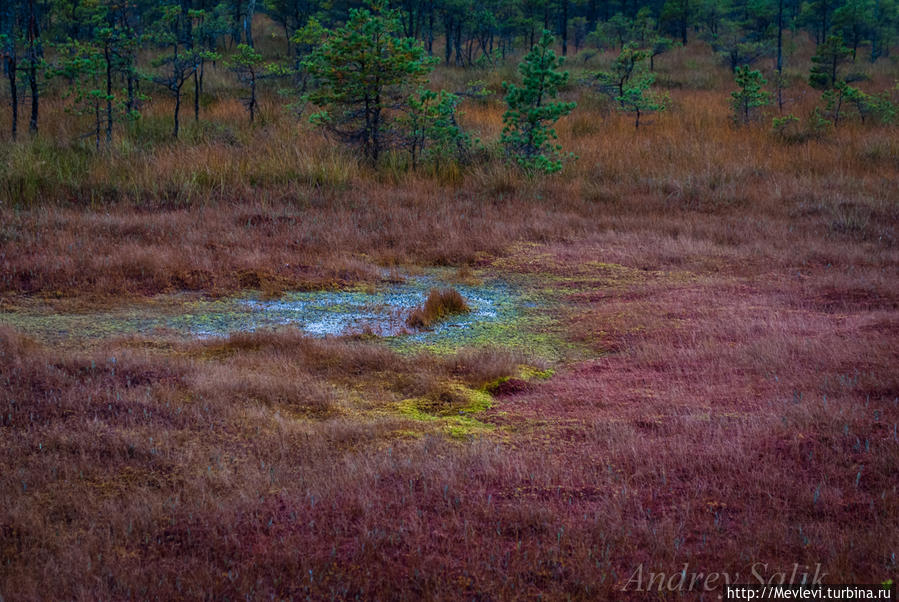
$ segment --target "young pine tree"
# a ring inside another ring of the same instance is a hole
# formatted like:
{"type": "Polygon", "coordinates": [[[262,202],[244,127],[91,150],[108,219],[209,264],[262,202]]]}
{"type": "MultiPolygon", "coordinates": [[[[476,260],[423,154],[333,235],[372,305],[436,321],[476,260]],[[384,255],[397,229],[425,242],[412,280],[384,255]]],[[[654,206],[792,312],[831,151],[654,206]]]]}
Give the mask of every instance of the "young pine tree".
{"type": "Polygon", "coordinates": [[[844,45],[842,37],[838,35],[833,35],[828,37],[826,41],[818,46],[816,53],[811,59],[813,64],[809,77],[809,84],[814,88],[821,90],[828,90],[834,88],[840,80],[839,75],[839,67],[847,61],[852,51],[844,45]]]}
{"type": "Polygon", "coordinates": [[[62,76],[69,80],[70,84],[63,96],[70,102],[65,110],[77,115],[89,115],[92,119],[92,133],[94,137],[96,150],[100,149],[101,134],[104,124],[102,108],[107,102],[111,104],[115,97],[106,94],[102,82],[105,70],[102,52],[96,46],[87,42],[72,41],[61,48],[59,66],[53,70],[54,74],[62,76]]]}
{"type": "Polygon", "coordinates": [[[625,89],[631,86],[631,79],[645,74],[644,63],[650,55],[650,51],[640,49],[636,43],[628,43],[621,50],[612,65],[609,71],[599,71],[592,74],[587,81],[599,92],[617,101],[623,106],[621,99],[625,96],[625,89]]]}
{"type": "Polygon", "coordinates": [[[747,64],[736,68],[735,80],[739,89],[731,93],[732,100],[731,102],[734,114],[735,123],[746,125],[754,119],[759,108],[769,105],[771,101],[771,94],[762,88],[767,83],[760,71],[751,69],[747,64]]]}
{"type": "Polygon", "coordinates": [[[524,58],[519,67],[523,79],[521,87],[508,82],[503,82],[507,110],[503,116],[504,126],[500,140],[510,158],[527,171],[553,173],[562,170],[564,156],[561,152],[561,146],[554,142],[557,137],[552,125],[560,118],[571,113],[576,106],[574,102],[554,102],[550,100],[557,97],[559,88],[568,81],[568,71],[558,71],[564,60],[557,57],[552,49],[553,37],[549,31],[544,30],[541,39],[524,58]]]}
{"type": "Polygon", "coordinates": [[[635,129],[639,128],[643,116],[651,113],[664,111],[668,107],[669,99],[667,95],[657,93],[650,88],[656,78],[654,74],[643,71],[636,76],[629,79],[620,96],[615,99],[619,102],[619,110],[633,114],[635,129]]]}
{"type": "Polygon", "coordinates": [[[247,109],[250,122],[254,122],[256,111],[258,106],[257,89],[258,82],[264,75],[266,68],[261,54],[249,45],[243,43],[238,45],[236,52],[226,64],[226,67],[236,75],[239,82],[247,88],[248,96],[244,97],[242,100],[247,109]]]}
{"type": "Polygon", "coordinates": [[[413,169],[423,162],[436,168],[440,167],[441,162],[454,160],[465,161],[471,149],[471,139],[460,127],[456,118],[457,108],[461,100],[460,96],[442,90],[436,92],[422,88],[409,98],[407,114],[399,120],[403,132],[404,146],[410,154],[413,169]]]}
{"type": "Polygon", "coordinates": [[[155,42],[162,47],[169,47],[172,53],[155,59],[152,64],[160,70],[151,79],[157,84],[167,90],[174,100],[173,123],[173,137],[177,138],[180,130],[180,112],[184,85],[192,79],[203,61],[218,60],[219,54],[193,46],[191,14],[182,12],[180,5],[163,7],[162,17],[158,21],[152,35],[155,42]]]}
{"type": "Polygon", "coordinates": [[[302,63],[317,85],[307,96],[309,101],[322,109],[309,118],[344,142],[356,145],[370,163],[375,165],[384,151],[397,144],[395,133],[395,120],[406,106],[410,93],[421,85],[437,60],[428,56],[422,44],[413,38],[403,37],[400,19],[396,12],[387,8],[383,0],[371,3],[371,9],[352,9],[346,24],[328,34],[324,42],[313,50],[302,63]]]}

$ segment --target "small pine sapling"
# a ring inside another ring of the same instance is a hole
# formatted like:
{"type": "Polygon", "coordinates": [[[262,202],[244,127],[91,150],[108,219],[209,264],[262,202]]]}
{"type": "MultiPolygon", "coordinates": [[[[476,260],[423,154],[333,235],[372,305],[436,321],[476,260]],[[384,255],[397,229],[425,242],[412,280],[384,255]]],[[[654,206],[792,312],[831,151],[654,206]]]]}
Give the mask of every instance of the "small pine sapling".
{"type": "Polygon", "coordinates": [[[597,91],[621,103],[618,99],[625,96],[625,90],[629,85],[631,79],[645,71],[642,64],[650,56],[650,52],[639,48],[635,43],[629,43],[623,47],[613,63],[609,71],[599,71],[591,74],[586,81],[597,91]]]}
{"type": "Polygon", "coordinates": [[[57,67],[51,71],[51,75],[64,77],[70,83],[63,97],[70,102],[66,109],[70,114],[91,116],[92,122],[91,133],[86,136],[94,136],[96,150],[99,151],[101,143],[101,135],[105,125],[107,132],[111,128],[113,95],[108,93],[103,82],[107,68],[102,49],[88,42],[78,41],[71,41],[61,47],[57,67]],[[111,107],[107,113],[102,110],[105,104],[111,107]]]}
{"type": "Polygon", "coordinates": [[[747,64],[737,68],[735,75],[735,81],[739,89],[731,93],[731,102],[734,120],[738,124],[747,125],[756,118],[759,109],[771,104],[771,94],[762,87],[767,83],[760,71],[751,69],[747,64]]]}
{"type": "Polygon", "coordinates": [[[667,107],[670,100],[667,95],[657,93],[650,88],[656,78],[653,73],[641,72],[635,77],[631,77],[625,86],[621,95],[615,99],[619,102],[619,111],[633,114],[635,129],[638,129],[641,123],[641,117],[647,114],[664,111],[667,107]]]}
{"type": "Polygon", "coordinates": [[[507,109],[503,116],[503,129],[500,140],[508,157],[523,169],[530,172],[553,173],[562,170],[563,160],[573,155],[563,155],[561,146],[555,143],[557,136],[552,126],[562,117],[571,113],[577,104],[573,102],[550,101],[558,96],[559,88],[568,81],[568,71],[558,71],[564,60],[552,51],[553,35],[545,29],[539,41],[524,58],[518,68],[523,78],[521,86],[503,81],[507,109]]]}
{"type": "Polygon", "coordinates": [[[241,99],[249,114],[249,121],[253,123],[259,106],[258,101],[257,88],[260,81],[266,79],[274,77],[280,77],[284,75],[283,70],[276,65],[264,63],[262,55],[253,48],[246,44],[238,44],[236,53],[226,63],[226,67],[235,74],[239,82],[247,88],[247,95],[241,99]]]}
{"type": "Polygon", "coordinates": [[[810,71],[809,84],[814,88],[821,90],[828,90],[834,88],[840,80],[839,73],[839,67],[848,60],[851,50],[844,45],[842,37],[838,35],[833,35],[828,37],[826,41],[818,46],[815,55],[811,58],[813,65],[810,71]]]}
{"type": "Polygon", "coordinates": [[[443,90],[436,92],[422,88],[409,98],[407,113],[399,122],[403,135],[405,148],[410,153],[413,169],[423,162],[438,168],[442,161],[453,160],[463,161],[467,159],[471,146],[470,138],[459,125],[457,119],[457,110],[461,97],[443,90]]]}

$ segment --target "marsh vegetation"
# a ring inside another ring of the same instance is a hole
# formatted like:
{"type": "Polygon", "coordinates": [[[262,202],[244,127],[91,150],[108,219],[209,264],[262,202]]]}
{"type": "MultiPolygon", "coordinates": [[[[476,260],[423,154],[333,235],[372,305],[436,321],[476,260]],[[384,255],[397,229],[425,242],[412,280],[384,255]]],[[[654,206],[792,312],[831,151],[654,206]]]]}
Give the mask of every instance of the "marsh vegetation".
{"type": "Polygon", "coordinates": [[[9,120],[0,142],[0,592],[3,599],[616,599],[638,565],[655,572],[703,571],[747,575],[760,562],[769,576],[820,563],[828,582],[879,583],[897,574],[899,433],[899,145],[896,127],[896,14],[892,2],[471,2],[460,0],[384,3],[53,2],[9,2],[0,13],[0,44],[9,120]],[[374,93],[365,77],[341,86],[344,63],[373,39],[394,50],[377,63],[391,76],[381,104],[358,110],[374,93]]]}

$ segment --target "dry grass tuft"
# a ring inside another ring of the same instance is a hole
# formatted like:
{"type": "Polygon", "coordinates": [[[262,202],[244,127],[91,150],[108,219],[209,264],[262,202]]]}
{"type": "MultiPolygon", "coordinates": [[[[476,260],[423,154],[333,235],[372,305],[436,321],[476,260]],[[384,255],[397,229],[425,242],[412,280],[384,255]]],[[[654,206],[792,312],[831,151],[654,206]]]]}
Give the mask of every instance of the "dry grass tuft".
{"type": "Polygon", "coordinates": [[[452,288],[445,289],[432,289],[429,294],[423,306],[414,309],[408,317],[406,323],[409,327],[426,329],[431,327],[436,323],[453,315],[463,314],[471,311],[467,303],[458,291],[452,288]]]}

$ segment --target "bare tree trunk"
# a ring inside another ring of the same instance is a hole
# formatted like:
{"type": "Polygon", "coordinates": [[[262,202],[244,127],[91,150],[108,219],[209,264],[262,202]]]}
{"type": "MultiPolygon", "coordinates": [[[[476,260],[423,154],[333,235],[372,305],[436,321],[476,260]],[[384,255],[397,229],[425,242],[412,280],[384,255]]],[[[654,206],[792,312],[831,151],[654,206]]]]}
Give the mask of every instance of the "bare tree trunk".
{"type": "Polygon", "coordinates": [[[255,11],[256,0],[249,0],[246,15],[244,21],[244,35],[247,43],[250,47],[254,46],[252,31],[252,24],[255,11]]]}
{"type": "Polygon", "coordinates": [[[193,72],[194,88],[194,93],[193,97],[194,105],[194,112],[195,122],[199,122],[199,111],[200,107],[199,100],[200,92],[199,73],[199,69],[195,67],[193,72]]]}
{"type": "Polygon", "coordinates": [[[29,0],[29,18],[28,29],[29,53],[29,83],[31,95],[31,113],[29,125],[29,129],[32,133],[36,133],[38,129],[39,107],[39,92],[37,80],[38,40],[38,29],[37,20],[35,12],[34,0],[29,0]]]}
{"type": "Polygon", "coordinates": [[[445,23],[445,63],[448,67],[450,63],[452,52],[452,40],[453,26],[452,21],[447,15],[444,19],[445,23]]]}
{"type": "Polygon", "coordinates": [[[108,148],[111,144],[113,116],[112,93],[112,69],[110,52],[108,42],[104,47],[104,56],[106,64],[106,144],[108,148]]]}
{"type": "Polygon", "coordinates": [[[127,98],[126,105],[129,115],[135,108],[135,100],[134,79],[133,75],[130,71],[127,75],[127,98]]]}
{"type": "Polygon", "coordinates": [[[778,8],[777,25],[778,29],[777,36],[777,50],[776,69],[779,74],[782,73],[783,64],[782,53],[783,14],[783,4],[784,0],[778,0],[778,8]]]}
{"type": "Polygon", "coordinates": [[[7,72],[11,98],[11,135],[13,140],[16,140],[18,128],[18,88],[16,76],[17,65],[13,49],[6,60],[7,72]]]}
{"type": "Polygon", "coordinates": [[[101,126],[100,107],[100,103],[96,100],[94,101],[95,133],[95,151],[99,152],[100,148],[101,126]]]}
{"type": "Polygon", "coordinates": [[[181,101],[181,89],[182,88],[178,87],[175,92],[175,101],[174,118],[173,137],[178,139],[180,122],[179,121],[179,117],[181,101]]]}
{"type": "Polygon", "coordinates": [[[428,21],[427,44],[427,49],[429,56],[433,56],[434,28],[434,9],[433,2],[429,3],[428,21]]]}
{"type": "MultiPolygon", "coordinates": [[[[204,88],[205,63],[205,60],[201,60],[199,67],[199,82],[198,80],[200,94],[202,95],[204,88]]],[[[214,67],[216,65],[213,63],[214,67]]]]}
{"type": "Polygon", "coordinates": [[[30,89],[32,102],[31,105],[31,112],[29,124],[29,130],[35,134],[38,130],[39,108],[39,94],[37,82],[37,78],[36,59],[31,62],[29,70],[30,80],[30,89]]]}
{"type": "Polygon", "coordinates": [[[251,79],[251,86],[250,109],[250,122],[253,123],[255,116],[255,111],[257,99],[256,96],[256,79],[254,74],[251,79]]]}

